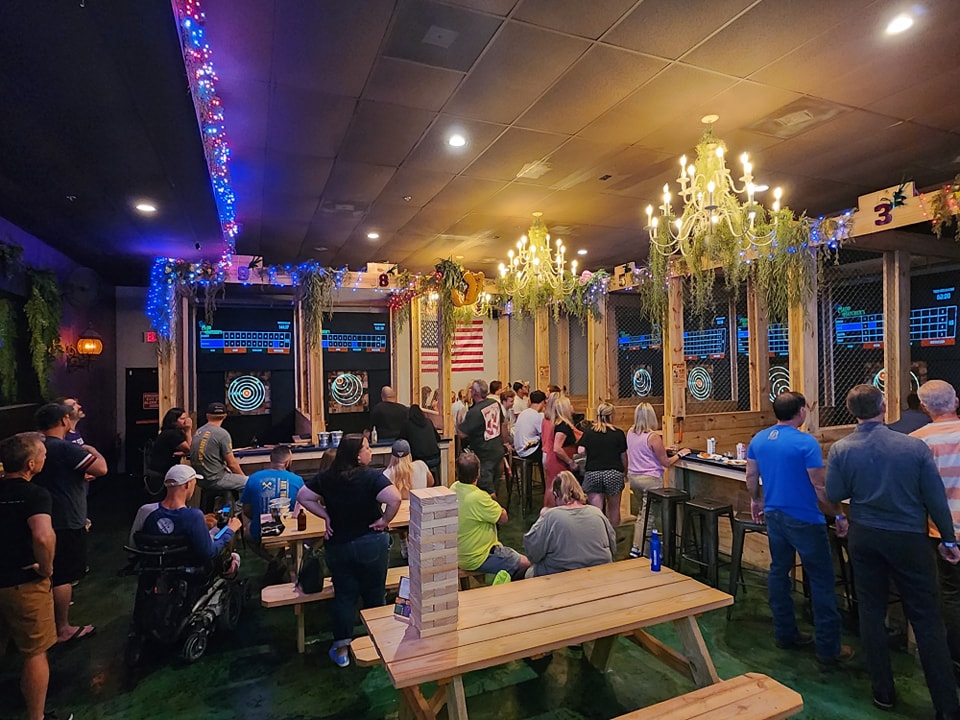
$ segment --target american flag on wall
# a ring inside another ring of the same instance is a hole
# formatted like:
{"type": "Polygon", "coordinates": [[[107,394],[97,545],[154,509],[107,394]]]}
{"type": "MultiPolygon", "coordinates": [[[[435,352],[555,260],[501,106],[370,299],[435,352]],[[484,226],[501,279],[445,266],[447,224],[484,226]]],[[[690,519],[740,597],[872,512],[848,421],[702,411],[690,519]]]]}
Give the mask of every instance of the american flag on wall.
{"type": "MultiPolygon", "coordinates": [[[[478,318],[467,322],[457,324],[451,350],[452,360],[452,372],[480,372],[484,371],[483,348],[483,318],[478,318]]],[[[437,321],[423,320],[421,327],[421,372],[439,372],[439,334],[437,321]]]]}

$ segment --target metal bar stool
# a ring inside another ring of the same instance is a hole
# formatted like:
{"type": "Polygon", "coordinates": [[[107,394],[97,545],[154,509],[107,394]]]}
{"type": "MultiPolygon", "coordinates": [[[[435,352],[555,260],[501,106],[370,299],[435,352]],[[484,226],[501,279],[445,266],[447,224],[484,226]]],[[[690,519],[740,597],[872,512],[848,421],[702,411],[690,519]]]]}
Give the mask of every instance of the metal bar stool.
{"type": "MultiPolygon", "coordinates": [[[[741,568],[743,551],[746,533],[757,533],[766,534],[766,525],[754,522],[750,513],[736,513],[733,518],[733,531],[729,588],[728,593],[736,600],[738,586],[742,586],[746,593],[746,584],[743,580],[743,576],[741,568]]],[[[733,604],[727,608],[727,619],[731,619],[733,604]]]]}
{"type": "Polygon", "coordinates": [[[511,485],[516,483],[518,493],[521,503],[521,513],[528,513],[532,511],[533,473],[534,468],[538,469],[541,484],[545,484],[542,455],[539,450],[526,457],[521,457],[515,454],[511,457],[511,471],[513,475],[513,483],[508,483],[508,496],[507,500],[509,505],[511,485]]]}
{"type": "Polygon", "coordinates": [[[647,491],[647,503],[643,522],[641,548],[641,556],[647,541],[647,530],[653,502],[657,502],[660,513],[660,528],[662,533],[663,551],[663,563],[669,567],[675,567],[676,557],[676,548],[677,508],[690,499],[690,495],[685,491],[668,487],[654,488],[647,491]]]}
{"type": "Polygon", "coordinates": [[[708,582],[713,587],[718,587],[719,553],[719,539],[718,520],[721,515],[729,518],[732,531],[734,523],[732,505],[728,502],[720,501],[709,498],[694,498],[684,503],[684,516],[681,543],[680,567],[685,559],[706,570],[708,582]],[[691,549],[696,552],[695,556],[690,553],[691,549]]]}

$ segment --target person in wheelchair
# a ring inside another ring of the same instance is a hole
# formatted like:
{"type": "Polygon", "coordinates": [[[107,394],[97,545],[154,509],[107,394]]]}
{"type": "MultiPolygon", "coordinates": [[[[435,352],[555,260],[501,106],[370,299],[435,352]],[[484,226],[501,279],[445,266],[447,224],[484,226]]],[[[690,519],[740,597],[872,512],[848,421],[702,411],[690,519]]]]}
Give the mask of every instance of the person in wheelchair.
{"type": "Polygon", "coordinates": [[[133,557],[133,571],[140,576],[134,610],[133,622],[127,645],[127,662],[132,665],[138,662],[145,640],[152,639],[167,645],[182,642],[181,656],[189,662],[198,659],[206,649],[208,635],[217,627],[229,630],[236,626],[243,603],[243,582],[237,580],[238,554],[229,552],[230,542],[241,525],[240,517],[232,517],[214,536],[202,511],[185,506],[196,488],[197,475],[191,466],[175,464],[165,475],[166,496],[161,502],[144,505],[138,512],[131,534],[133,542],[129,548],[133,557]]]}

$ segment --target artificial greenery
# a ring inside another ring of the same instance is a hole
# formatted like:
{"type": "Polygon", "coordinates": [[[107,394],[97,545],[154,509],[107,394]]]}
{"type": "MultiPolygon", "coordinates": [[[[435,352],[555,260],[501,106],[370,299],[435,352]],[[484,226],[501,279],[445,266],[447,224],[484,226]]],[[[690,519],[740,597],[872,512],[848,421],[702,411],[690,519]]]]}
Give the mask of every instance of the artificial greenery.
{"type": "Polygon", "coordinates": [[[304,337],[309,347],[316,349],[320,346],[322,338],[322,319],[332,315],[336,293],[340,285],[337,274],[331,270],[318,267],[309,267],[298,273],[295,279],[295,295],[301,305],[304,337]]]}
{"type": "Polygon", "coordinates": [[[49,374],[52,361],[63,352],[60,340],[60,329],[62,317],[62,308],[60,290],[54,273],[50,271],[31,270],[29,275],[31,287],[30,296],[25,306],[30,337],[29,343],[32,365],[36,373],[42,397],[46,397],[48,392],[49,374]]]}
{"type": "Polygon", "coordinates": [[[957,222],[956,215],[960,201],[960,174],[957,174],[952,184],[948,184],[942,188],[927,195],[928,208],[933,230],[937,237],[941,237],[944,228],[953,225],[955,240],[960,241],[960,222],[957,222]]]}
{"type": "Polygon", "coordinates": [[[6,241],[0,239],[0,273],[8,279],[12,279],[21,268],[21,260],[23,252],[23,248],[8,238],[6,241]]]}
{"type": "Polygon", "coordinates": [[[12,403],[16,400],[17,386],[17,377],[16,346],[17,332],[12,303],[5,299],[0,299],[0,397],[7,403],[12,403]]]}
{"type": "Polygon", "coordinates": [[[576,318],[583,326],[590,317],[597,321],[602,320],[601,300],[606,294],[607,285],[609,281],[609,274],[602,269],[592,273],[585,271],[581,275],[572,292],[564,300],[562,308],[570,316],[576,318]]]}
{"type": "Polygon", "coordinates": [[[467,288],[467,284],[464,278],[464,269],[460,264],[450,259],[445,259],[436,264],[434,274],[425,276],[421,281],[421,288],[424,292],[434,287],[438,296],[438,302],[440,314],[440,340],[443,353],[449,353],[458,323],[466,322],[473,318],[475,314],[473,306],[456,307],[453,301],[453,290],[463,293],[467,288]]]}

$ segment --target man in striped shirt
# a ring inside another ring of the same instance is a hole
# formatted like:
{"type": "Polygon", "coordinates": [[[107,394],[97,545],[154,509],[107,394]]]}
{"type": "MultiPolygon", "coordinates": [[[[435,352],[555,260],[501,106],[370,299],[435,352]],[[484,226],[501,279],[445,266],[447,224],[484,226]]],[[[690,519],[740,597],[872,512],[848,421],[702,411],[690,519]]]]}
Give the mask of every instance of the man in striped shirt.
{"type": "MultiPolygon", "coordinates": [[[[922,409],[932,418],[930,423],[913,431],[911,435],[922,440],[931,449],[942,480],[944,484],[955,530],[960,530],[960,419],[957,414],[958,400],[955,388],[943,380],[929,380],[918,391],[922,409]]],[[[955,674],[960,681],[960,566],[950,564],[938,556],[938,568],[944,621],[947,631],[948,643],[955,674]]],[[[937,535],[931,524],[931,535],[937,535]]]]}

